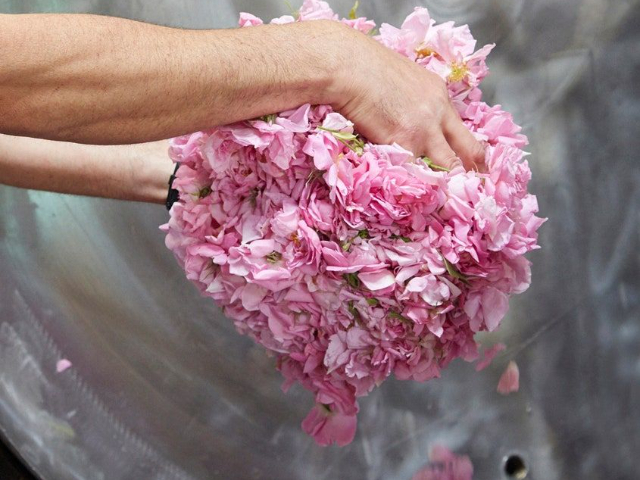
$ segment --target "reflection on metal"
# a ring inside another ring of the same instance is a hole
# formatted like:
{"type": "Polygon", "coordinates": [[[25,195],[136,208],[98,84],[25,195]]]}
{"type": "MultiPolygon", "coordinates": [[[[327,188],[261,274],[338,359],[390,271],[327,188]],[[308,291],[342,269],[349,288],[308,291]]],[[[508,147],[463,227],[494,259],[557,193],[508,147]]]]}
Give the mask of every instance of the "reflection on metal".
{"type": "MultiPolygon", "coordinates": [[[[332,479],[407,480],[426,463],[429,447],[437,443],[472,457],[477,480],[506,478],[504,459],[515,451],[526,461],[527,479],[636,479],[635,460],[640,447],[640,241],[639,96],[637,75],[640,10],[638,1],[493,0],[488,2],[436,0],[425,3],[436,19],[469,22],[479,42],[499,44],[488,60],[493,73],[486,81],[486,98],[512,111],[529,134],[534,191],[549,222],[542,228],[542,250],[534,253],[534,282],[530,291],[516,299],[501,331],[485,339],[509,345],[489,369],[477,374],[470,365],[455,362],[440,379],[424,384],[390,381],[363,401],[358,433],[354,443],[345,449],[317,447],[298,427],[312,400],[300,389],[283,396],[273,362],[247,339],[239,336],[208,300],[200,298],[176,265],[156,227],[167,219],[163,208],[0,188],[0,429],[35,470],[45,479],[332,479]],[[506,398],[495,394],[497,378],[511,358],[521,366],[521,391],[506,398]],[[56,374],[56,361],[67,357],[74,366],[56,374]]],[[[209,0],[71,0],[67,1],[6,0],[0,3],[3,13],[50,10],[109,14],[184,27],[230,27],[241,9],[267,17],[288,13],[280,0],[258,2],[209,0]]],[[[361,1],[361,14],[397,25],[416,2],[361,1]]],[[[352,0],[331,2],[344,13],[349,11],[352,0]]]]}

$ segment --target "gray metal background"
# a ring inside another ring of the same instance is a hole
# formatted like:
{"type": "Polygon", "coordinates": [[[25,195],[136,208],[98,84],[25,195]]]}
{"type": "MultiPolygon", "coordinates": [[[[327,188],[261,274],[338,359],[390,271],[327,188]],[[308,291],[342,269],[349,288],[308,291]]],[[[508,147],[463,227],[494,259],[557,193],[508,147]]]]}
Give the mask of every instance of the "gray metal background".
{"type": "MultiPolygon", "coordinates": [[[[0,429],[39,475],[46,479],[329,479],[406,480],[426,462],[428,446],[439,443],[471,456],[478,480],[502,479],[502,458],[512,452],[522,454],[534,479],[637,479],[640,448],[640,252],[639,86],[640,10],[638,0],[435,0],[423,2],[437,19],[469,23],[480,43],[497,42],[489,61],[492,72],[485,85],[486,99],[512,111],[531,139],[532,190],[538,195],[543,214],[551,218],[541,231],[542,250],[533,254],[533,287],[514,302],[501,330],[486,341],[505,341],[510,347],[488,370],[476,375],[471,365],[455,362],[442,379],[424,384],[390,381],[363,401],[357,438],[348,448],[318,448],[298,426],[312,399],[298,388],[283,396],[273,362],[248,340],[239,336],[209,301],[198,296],[164,246],[158,227],[168,216],[160,207],[0,188],[0,429]],[[521,369],[521,392],[504,398],[494,393],[498,377],[509,359],[516,359],[521,369]],[[62,374],[54,373],[56,360],[64,356],[73,362],[73,368],[62,374]]],[[[10,13],[43,11],[100,13],[183,27],[206,28],[234,26],[238,11],[247,10],[268,18],[288,12],[281,1],[173,0],[82,0],[72,1],[0,0],[0,11],[10,13]]],[[[364,0],[360,12],[380,22],[401,23],[416,1],[364,0]]],[[[347,13],[352,1],[333,1],[336,10],[347,13]]]]}

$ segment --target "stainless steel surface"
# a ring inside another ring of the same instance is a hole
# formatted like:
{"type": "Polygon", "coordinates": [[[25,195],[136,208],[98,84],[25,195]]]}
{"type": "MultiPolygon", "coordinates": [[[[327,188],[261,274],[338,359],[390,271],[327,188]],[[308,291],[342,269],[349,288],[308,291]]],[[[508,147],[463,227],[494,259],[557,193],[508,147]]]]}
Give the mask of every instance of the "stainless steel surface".
{"type": "MultiPolygon", "coordinates": [[[[506,342],[509,347],[487,371],[477,374],[470,365],[455,362],[441,379],[424,384],[390,381],[363,401],[358,434],[349,448],[318,448],[298,427],[312,400],[299,388],[284,396],[272,360],[246,338],[240,337],[209,301],[198,296],[164,246],[158,227],[167,217],[163,208],[0,188],[0,429],[43,479],[330,479],[407,480],[426,462],[429,446],[438,443],[471,456],[478,480],[503,479],[503,458],[514,451],[524,457],[531,479],[636,479],[640,446],[640,169],[638,165],[640,109],[640,2],[636,0],[494,0],[488,1],[436,0],[423,2],[437,19],[469,23],[480,43],[498,42],[488,61],[492,72],[485,85],[486,98],[513,112],[531,139],[532,190],[538,194],[542,212],[551,219],[541,230],[542,250],[533,254],[533,286],[515,301],[501,331],[486,340],[506,342]],[[509,359],[516,359],[521,369],[521,392],[503,398],[494,392],[499,375],[509,359]],[[74,367],[59,375],[54,371],[59,358],[70,358],[74,367]]],[[[184,27],[228,27],[234,25],[238,11],[247,10],[268,18],[288,12],[281,0],[255,2],[210,0],[82,0],[72,1],[0,0],[1,13],[48,11],[101,13],[184,27]]],[[[398,24],[416,1],[364,0],[360,12],[377,20],[398,24]]],[[[333,1],[335,8],[347,13],[352,1],[333,1]]]]}

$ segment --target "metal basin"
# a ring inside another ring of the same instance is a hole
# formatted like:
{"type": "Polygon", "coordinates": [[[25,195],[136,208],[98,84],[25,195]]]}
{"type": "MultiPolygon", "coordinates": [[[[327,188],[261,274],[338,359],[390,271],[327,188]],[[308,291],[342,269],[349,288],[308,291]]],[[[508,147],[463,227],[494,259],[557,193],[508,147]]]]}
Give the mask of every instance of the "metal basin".
{"type": "MultiPolygon", "coordinates": [[[[533,286],[514,301],[501,331],[484,338],[489,343],[504,341],[509,347],[489,369],[477,374],[471,365],[456,361],[440,379],[423,384],[389,381],[363,401],[356,441],[346,448],[319,448],[298,426],[312,402],[310,396],[298,388],[283,396],[273,360],[234,330],[232,324],[185,280],[157,228],[168,216],[161,207],[0,188],[0,431],[42,479],[330,479],[407,480],[427,462],[428,449],[437,443],[472,458],[476,480],[507,478],[505,457],[519,456],[529,479],[637,479],[637,455],[640,450],[640,172],[638,154],[640,9],[638,0],[495,0],[484,2],[437,0],[424,2],[436,19],[469,23],[480,43],[498,43],[488,62],[492,70],[484,89],[487,100],[512,111],[529,136],[534,191],[549,222],[541,229],[542,250],[533,253],[533,286]],[[521,391],[506,398],[495,392],[499,375],[511,358],[521,365],[521,391]],[[57,375],[55,365],[60,358],[70,358],[74,367],[57,375]]],[[[233,26],[241,9],[268,18],[288,13],[281,1],[147,0],[0,1],[0,12],[9,13],[45,11],[102,13],[182,27],[208,28],[233,26]]],[[[370,0],[361,3],[362,14],[397,25],[417,2],[370,0]]],[[[348,12],[352,1],[332,1],[338,11],[348,12]]],[[[506,466],[513,478],[525,472],[506,466]]]]}

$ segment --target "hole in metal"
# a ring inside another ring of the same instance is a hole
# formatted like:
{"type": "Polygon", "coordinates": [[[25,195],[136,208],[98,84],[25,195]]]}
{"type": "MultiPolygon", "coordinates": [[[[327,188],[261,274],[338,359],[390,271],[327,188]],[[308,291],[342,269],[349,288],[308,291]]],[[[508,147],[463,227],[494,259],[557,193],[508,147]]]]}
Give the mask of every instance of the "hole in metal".
{"type": "Polygon", "coordinates": [[[518,455],[511,455],[505,459],[504,470],[508,477],[519,480],[525,479],[527,477],[528,471],[527,467],[523,459],[518,455]]]}

